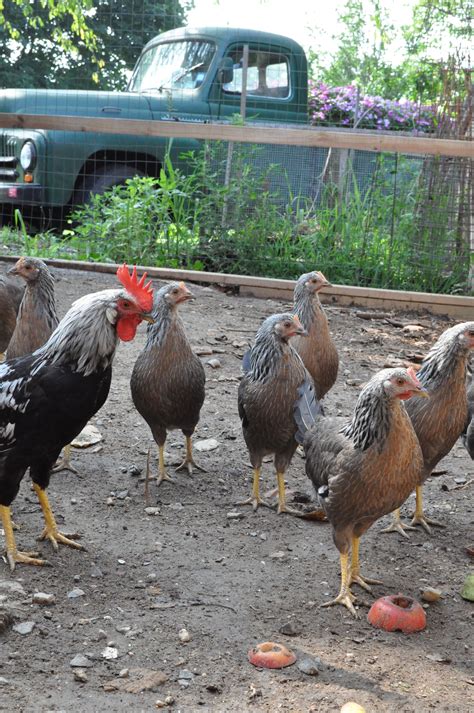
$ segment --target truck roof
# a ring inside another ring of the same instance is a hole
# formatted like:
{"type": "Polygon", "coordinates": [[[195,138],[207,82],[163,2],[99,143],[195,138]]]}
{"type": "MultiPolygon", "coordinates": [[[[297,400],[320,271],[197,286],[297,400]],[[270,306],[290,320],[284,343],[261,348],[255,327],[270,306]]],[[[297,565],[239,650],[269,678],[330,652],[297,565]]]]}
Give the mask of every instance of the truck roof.
{"type": "Polygon", "coordinates": [[[147,44],[144,49],[145,50],[159,42],[195,37],[199,37],[205,39],[220,39],[224,38],[229,42],[261,42],[266,44],[281,45],[289,49],[296,55],[302,54],[305,57],[304,49],[294,40],[285,36],[258,30],[223,26],[218,27],[210,26],[204,27],[183,27],[164,32],[150,40],[147,44]]]}

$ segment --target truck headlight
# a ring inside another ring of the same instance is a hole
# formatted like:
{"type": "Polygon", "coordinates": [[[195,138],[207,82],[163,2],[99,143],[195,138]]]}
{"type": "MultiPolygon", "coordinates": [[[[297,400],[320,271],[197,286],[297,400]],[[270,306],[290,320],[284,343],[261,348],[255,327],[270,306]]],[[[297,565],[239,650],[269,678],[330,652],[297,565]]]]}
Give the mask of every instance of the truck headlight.
{"type": "Polygon", "coordinates": [[[26,141],[23,145],[20,152],[20,163],[24,171],[31,171],[34,167],[36,163],[37,157],[36,147],[32,141],[26,141]]]}

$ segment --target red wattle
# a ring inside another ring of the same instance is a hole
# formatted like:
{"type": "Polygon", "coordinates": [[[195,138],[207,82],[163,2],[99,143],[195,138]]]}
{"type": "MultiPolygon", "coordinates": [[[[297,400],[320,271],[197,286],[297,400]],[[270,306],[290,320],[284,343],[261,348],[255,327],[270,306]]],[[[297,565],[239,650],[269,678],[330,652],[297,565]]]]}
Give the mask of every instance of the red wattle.
{"type": "Polygon", "coordinates": [[[118,337],[123,341],[130,341],[134,339],[138,325],[141,320],[137,315],[131,315],[126,317],[121,317],[118,321],[116,327],[118,337]]]}

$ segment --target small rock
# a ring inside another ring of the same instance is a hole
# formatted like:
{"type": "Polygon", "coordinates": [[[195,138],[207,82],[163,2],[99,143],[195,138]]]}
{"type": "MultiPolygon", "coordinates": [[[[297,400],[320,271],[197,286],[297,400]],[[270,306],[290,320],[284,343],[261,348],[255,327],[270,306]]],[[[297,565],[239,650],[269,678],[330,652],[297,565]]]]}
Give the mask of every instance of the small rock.
{"type": "Polygon", "coordinates": [[[159,507],[149,506],[150,507],[145,507],[145,513],[150,516],[155,516],[160,514],[160,509],[159,507]]]}
{"type": "Polygon", "coordinates": [[[194,677],[194,674],[190,671],[186,669],[181,669],[178,674],[178,683],[183,687],[188,687],[192,681],[194,677]]]}
{"type": "Polygon", "coordinates": [[[168,706],[172,706],[174,704],[175,700],[171,695],[168,695],[164,700],[160,700],[160,699],[155,702],[155,707],[158,708],[163,708],[168,706]]]}
{"type": "Polygon", "coordinates": [[[51,605],[55,603],[55,595],[51,593],[37,592],[33,594],[32,599],[33,603],[42,606],[51,605]]]}
{"type": "Polygon", "coordinates": [[[21,635],[26,635],[30,634],[33,630],[35,626],[35,622],[31,621],[24,621],[26,622],[21,622],[17,624],[12,627],[13,630],[21,635]]]}
{"type": "Polygon", "coordinates": [[[3,677],[0,677],[0,686],[3,685],[7,685],[11,682],[9,680],[3,677]]]}
{"type": "Polygon", "coordinates": [[[129,472],[132,477],[137,477],[141,475],[142,471],[142,469],[135,465],[131,465],[129,469],[129,472]]]}
{"type": "Polygon", "coordinates": [[[178,637],[181,642],[184,643],[191,641],[192,637],[190,633],[184,628],[178,632],[178,637]]]}
{"type": "Polygon", "coordinates": [[[420,588],[421,598],[423,601],[431,603],[439,600],[442,596],[442,592],[438,589],[428,587],[426,588],[420,588]]]}
{"type": "Polygon", "coordinates": [[[104,576],[102,570],[98,567],[94,565],[94,566],[91,567],[90,576],[93,578],[101,578],[104,576]]]}
{"type": "Polygon", "coordinates": [[[92,661],[82,654],[78,654],[72,658],[69,665],[74,668],[89,668],[93,666],[92,661]]]}
{"type": "Polygon", "coordinates": [[[231,511],[227,513],[227,519],[232,520],[236,520],[243,519],[245,518],[245,514],[243,512],[239,511],[231,511]]]}
{"type": "Polygon", "coordinates": [[[109,506],[114,506],[115,502],[113,497],[109,496],[106,500],[106,505],[109,506]]]}
{"type": "Polygon", "coordinates": [[[125,668],[120,670],[119,675],[118,673],[119,678],[127,678],[129,675],[129,669],[127,668],[125,668]]]}
{"type": "Polygon", "coordinates": [[[205,440],[198,441],[194,444],[194,448],[198,451],[202,452],[207,451],[211,451],[216,449],[219,447],[219,443],[215,438],[203,439],[205,440]]]}
{"type": "Polygon", "coordinates": [[[193,347],[193,350],[196,355],[201,356],[208,356],[212,355],[213,351],[211,347],[195,346],[197,347],[193,347]]]}
{"type": "Polygon", "coordinates": [[[81,432],[70,444],[76,448],[86,448],[92,445],[99,443],[103,438],[101,434],[96,427],[91,424],[87,424],[81,432]]]}
{"type": "Polygon", "coordinates": [[[116,496],[118,500],[124,500],[129,495],[129,491],[127,490],[121,490],[123,491],[119,491],[116,496]]]}
{"type": "Polygon", "coordinates": [[[107,634],[105,630],[99,629],[95,638],[96,638],[97,641],[102,640],[107,638],[107,634]]]}
{"type": "Polygon", "coordinates": [[[417,334],[424,331],[424,327],[420,325],[416,324],[408,324],[403,327],[402,331],[406,334],[410,335],[411,334],[417,334]]]}
{"type": "Polygon", "coordinates": [[[88,680],[87,674],[85,670],[80,668],[78,668],[74,670],[74,679],[79,682],[84,683],[86,683],[88,680]]]}
{"type": "Polygon", "coordinates": [[[212,367],[210,368],[217,369],[218,369],[222,367],[222,365],[221,361],[217,358],[212,358],[207,361],[207,364],[212,367]]]}
{"type": "Polygon", "coordinates": [[[127,625],[117,625],[115,628],[115,630],[119,633],[125,634],[131,630],[131,627],[127,625]]]}
{"type": "Polygon", "coordinates": [[[78,588],[74,588],[74,589],[69,592],[68,591],[67,597],[70,599],[81,597],[85,595],[85,593],[82,589],[78,588]]]}
{"type": "Polygon", "coordinates": [[[118,656],[118,650],[114,647],[112,646],[108,646],[103,649],[101,653],[102,657],[108,660],[112,660],[117,658],[118,656]]]}
{"type": "Polygon", "coordinates": [[[280,627],[279,632],[287,636],[298,636],[302,633],[302,628],[292,622],[288,622],[280,627]]]}
{"type": "Polygon", "coordinates": [[[281,551],[277,551],[270,554],[270,558],[274,560],[281,560],[285,558],[287,556],[285,552],[281,551]]]}
{"type": "Polygon", "coordinates": [[[322,668],[322,664],[320,659],[316,657],[306,657],[297,662],[297,666],[300,671],[305,674],[311,676],[317,676],[322,668]]]}

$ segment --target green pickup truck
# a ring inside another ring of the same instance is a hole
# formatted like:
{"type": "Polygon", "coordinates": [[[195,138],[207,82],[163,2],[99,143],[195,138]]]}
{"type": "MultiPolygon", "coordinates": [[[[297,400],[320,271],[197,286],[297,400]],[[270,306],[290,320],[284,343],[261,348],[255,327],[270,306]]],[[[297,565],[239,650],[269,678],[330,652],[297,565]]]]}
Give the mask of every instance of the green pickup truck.
{"type": "MultiPolygon", "coordinates": [[[[241,112],[242,93],[245,98],[246,117],[251,121],[291,124],[308,123],[307,101],[308,83],[306,56],[300,45],[287,37],[251,30],[224,28],[183,28],[163,33],[152,40],[144,47],[125,92],[18,89],[0,90],[0,111],[6,113],[196,122],[231,121],[232,116],[241,112]]],[[[135,175],[158,176],[169,141],[165,138],[107,133],[87,133],[53,130],[3,129],[1,133],[0,160],[0,212],[7,221],[16,207],[20,208],[25,218],[46,227],[61,219],[73,207],[86,201],[91,193],[100,193],[135,175]]],[[[171,148],[171,158],[174,162],[182,153],[198,146],[198,142],[190,139],[174,139],[171,148]]]]}

